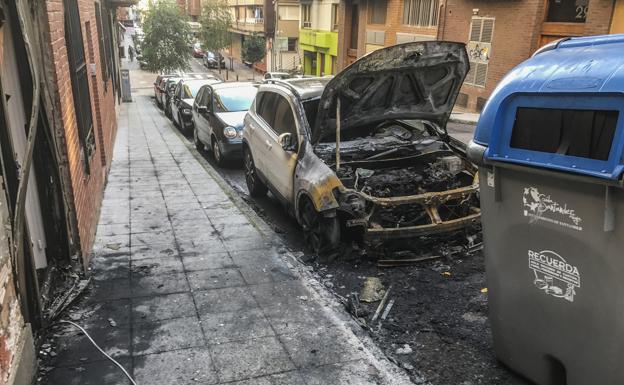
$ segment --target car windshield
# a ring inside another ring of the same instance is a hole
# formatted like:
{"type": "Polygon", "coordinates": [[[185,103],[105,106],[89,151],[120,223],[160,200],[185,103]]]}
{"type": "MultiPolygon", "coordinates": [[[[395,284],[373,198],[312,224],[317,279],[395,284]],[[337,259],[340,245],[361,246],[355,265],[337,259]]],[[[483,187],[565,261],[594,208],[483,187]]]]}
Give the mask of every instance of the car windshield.
{"type": "Polygon", "coordinates": [[[217,112],[226,112],[247,111],[256,95],[257,88],[253,86],[245,86],[243,87],[234,87],[215,90],[214,96],[215,110],[217,112]]]}
{"type": "Polygon", "coordinates": [[[194,98],[196,95],[201,86],[205,84],[206,83],[200,82],[194,82],[190,83],[185,83],[183,88],[184,92],[183,99],[185,99],[194,98]]]}

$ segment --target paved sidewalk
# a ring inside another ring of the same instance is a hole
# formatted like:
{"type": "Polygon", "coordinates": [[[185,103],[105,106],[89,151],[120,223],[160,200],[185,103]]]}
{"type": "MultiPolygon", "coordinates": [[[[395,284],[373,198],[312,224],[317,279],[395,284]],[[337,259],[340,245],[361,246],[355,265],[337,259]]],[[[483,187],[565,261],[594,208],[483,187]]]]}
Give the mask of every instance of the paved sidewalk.
{"type": "MultiPolygon", "coordinates": [[[[336,307],[331,297],[307,278],[305,270],[285,258],[278,241],[255,216],[250,216],[217,177],[201,163],[145,92],[141,95],[133,94],[134,102],[121,105],[119,131],[99,223],[92,268],[93,286],[67,316],[87,329],[106,351],[119,359],[141,385],[239,384],[306,385],[319,384],[396,384],[409,383],[403,372],[385,360],[366,338],[362,341],[352,333],[350,318],[336,307]]],[[[96,351],[85,338],[69,326],[55,329],[52,343],[54,355],[48,363],[52,369],[42,383],[51,385],[128,384],[122,373],[96,351]]]]}

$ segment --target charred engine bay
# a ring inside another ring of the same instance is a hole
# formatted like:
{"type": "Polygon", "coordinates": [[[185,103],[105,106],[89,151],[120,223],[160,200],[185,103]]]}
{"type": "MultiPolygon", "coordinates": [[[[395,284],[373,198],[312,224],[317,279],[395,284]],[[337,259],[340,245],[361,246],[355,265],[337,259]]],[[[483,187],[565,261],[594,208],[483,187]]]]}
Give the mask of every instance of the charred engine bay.
{"type": "MultiPolygon", "coordinates": [[[[334,142],[319,143],[315,148],[315,152],[324,162],[332,167],[345,187],[374,198],[389,198],[411,196],[427,193],[443,192],[473,185],[476,170],[459,152],[454,149],[439,136],[433,127],[422,121],[392,121],[377,126],[370,130],[363,129],[368,135],[357,137],[348,137],[340,141],[340,166],[337,168],[336,153],[336,146],[334,142]]],[[[405,227],[432,224],[431,211],[421,204],[402,204],[361,208],[349,207],[348,212],[362,216],[370,212],[370,225],[374,227],[405,227]]],[[[444,221],[464,217],[480,206],[474,193],[467,197],[447,200],[435,208],[440,220],[444,221]]],[[[344,208],[350,203],[345,202],[344,208]]]]}

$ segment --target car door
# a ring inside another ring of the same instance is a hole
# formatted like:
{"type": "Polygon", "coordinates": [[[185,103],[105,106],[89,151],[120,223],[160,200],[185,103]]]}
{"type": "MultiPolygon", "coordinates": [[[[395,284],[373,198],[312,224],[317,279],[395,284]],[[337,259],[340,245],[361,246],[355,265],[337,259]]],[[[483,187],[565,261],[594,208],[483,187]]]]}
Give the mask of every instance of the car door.
{"type": "Polygon", "coordinates": [[[174,121],[179,123],[178,121],[178,117],[179,103],[181,99],[182,83],[178,83],[175,87],[171,104],[172,116],[172,117],[174,121]]]}
{"type": "Polygon", "coordinates": [[[193,102],[192,111],[192,115],[193,125],[195,128],[195,130],[199,131],[198,125],[200,124],[199,117],[200,119],[198,108],[201,104],[202,99],[203,91],[206,87],[201,87],[197,93],[195,98],[193,102]]]}
{"type": "Polygon", "coordinates": [[[210,144],[210,129],[209,116],[211,108],[211,100],[212,88],[205,86],[203,89],[202,96],[200,104],[207,108],[198,114],[198,118],[197,122],[200,129],[198,132],[198,136],[203,143],[210,144]]]}
{"type": "Polygon", "coordinates": [[[266,141],[271,139],[269,135],[270,127],[274,120],[275,103],[277,102],[277,93],[265,91],[258,93],[255,100],[254,115],[253,119],[247,119],[248,123],[245,127],[247,135],[247,140],[253,156],[256,169],[258,169],[263,176],[268,176],[266,169],[267,165],[264,158],[267,156],[266,141]]]}
{"type": "Polygon", "coordinates": [[[287,202],[293,202],[293,176],[297,160],[298,138],[298,130],[292,105],[286,95],[275,92],[271,93],[275,99],[272,103],[273,119],[263,127],[265,141],[261,145],[264,150],[263,160],[265,164],[263,173],[276,192],[287,202]],[[294,151],[284,150],[278,142],[278,137],[285,133],[290,133],[294,151]]]}

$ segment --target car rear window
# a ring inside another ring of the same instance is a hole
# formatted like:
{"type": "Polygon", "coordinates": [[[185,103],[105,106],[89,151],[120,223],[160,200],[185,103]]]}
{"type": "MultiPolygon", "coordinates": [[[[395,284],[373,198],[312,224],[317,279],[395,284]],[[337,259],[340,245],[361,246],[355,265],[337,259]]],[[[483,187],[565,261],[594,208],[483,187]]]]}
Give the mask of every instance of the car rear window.
{"type": "Polygon", "coordinates": [[[518,107],[511,137],[510,147],[527,150],[600,160],[607,160],[609,155],[616,128],[619,112],[614,110],[597,110],[534,108],[518,107]]]}

